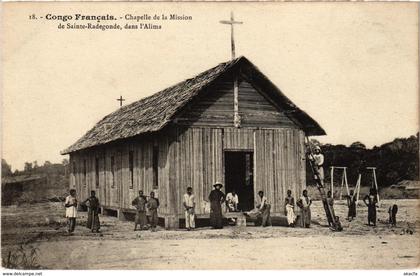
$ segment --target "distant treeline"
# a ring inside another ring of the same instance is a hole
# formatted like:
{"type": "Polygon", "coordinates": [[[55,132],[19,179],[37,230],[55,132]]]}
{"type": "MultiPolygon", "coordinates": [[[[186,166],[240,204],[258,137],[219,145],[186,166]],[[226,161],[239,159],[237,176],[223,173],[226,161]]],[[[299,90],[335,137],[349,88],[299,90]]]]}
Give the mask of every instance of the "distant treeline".
{"type": "MultiPolygon", "coordinates": [[[[367,167],[376,167],[377,179],[379,187],[385,187],[397,183],[402,180],[419,180],[419,132],[417,135],[406,138],[398,138],[391,142],[368,149],[362,142],[355,142],[348,147],[344,145],[321,144],[316,140],[312,139],[310,143],[320,145],[325,158],[324,168],[325,172],[325,181],[330,182],[329,166],[343,166],[347,167],[347,175],[349,184],[355,185],[360,170],[362,173],[362,185],[371,185],[372,181],[372,174],[368,171],[363,171],[367,167]]],[[[61,163],[53,164],[47,160],[41,167],[36,162],[25,162],[24,170],[20,171],[16,170],[12,173],[11,166],[7,164],[6,160],[2,159],[2,177],[11,176],[38,174],[57,175],[68,175],[69,160],[65,159],[61,163]]],[[[312,174],[310,170],[309,164],[307,164],[307,184],[312,184],[312,174]]],[[[341,183],[341,172],[336,171],[334,175],[334,183],[341,183]]]]}
{"type": "Polygon", "coordinates": [[[15,170],[13,173],[11,167],[4,158],[2,160],[1,168],[2,172],[2,177],[12,176],[29,175],[64,175],[68,174],[68,167],[69,163],[67,159],[63,159],[62,163],[52,163],[49,161],[45,161],[43,165],[38,165],[37,161],[31,162],[25,162],[23,170],[15,170]]]}
{"type": "MultiPolygon", "coordinates": [[[[311,143],[320,145],[325,158],[324,164],[325,176],[325,181],[330,183],[330,166],[340,166],[347,167],[347,175],[349,184],[355,185],[360,170],[362,174],[362,185],[372,185],[373,177],[371,171],[364,170],[367,167],[376,167],[377,182],[379,187],[385,187],[397,183],[402,180],[419,180],[419,132],[417,135],[406,138],[398,138],[391,142],[368,149],[362,142],[356,142],[347,147],[344,145],[321,144],[315,140],[311,140],[311,143]]],[[[334,183],[341,183],[341,177],[342,173],[338,171],[334,173],[334,183]]],[[[309,183],[312,178],[309,164],[307,164],[307,177],[309,183]]]]}

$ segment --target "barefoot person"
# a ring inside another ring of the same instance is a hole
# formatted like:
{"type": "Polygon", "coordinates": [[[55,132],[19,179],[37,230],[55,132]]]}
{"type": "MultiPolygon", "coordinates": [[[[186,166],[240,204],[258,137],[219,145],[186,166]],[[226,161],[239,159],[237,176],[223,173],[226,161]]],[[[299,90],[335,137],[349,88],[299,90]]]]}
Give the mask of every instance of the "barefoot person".
{"type": "Polygon", "coordinates": [[[150,217],[151,231],[154,232],[156,231],[156,227],[158,222],[158,215],[157,210],[159,206],[159,201],[155,196],[154,192],[151,192],[150,194],[150,198],[147,203],[147,207],[148,207],[150,213],[150,217]]]}
{"type": "Polygon", "coordinates": [[[398,206],[396,204],[392,204],[394,205],[390,206],[388,211],[389,215],[389,225],[394,226],[396,226],[396,217],[398,210],[398,206]]]}
{"type": "Polygon", "coordinates": [[[308,228],[310,227],[311,219],[311,212],[310,207],[312,203],[312,201],[310,197],[309,197],[306,188],[303,192],[302,197],[298,200],[297,204],[300,209],[301,216],[300,218],[302,227],[308,228]]]}
{"type": "Polygon", "coordinates": [[[347,218],[349,222],[353,220],[356,216],[356,197],[353,190],[350,190],[350,194],[346,196],[348,209],[348,214],[347,218]]]}
{"type": "MultiPolygon", "coordinates": [[[[321,148],[317,145],[315,148],[313,156],[311,154],[309,157],[310,160],[313,161],[314,165],[315,165],[319,175],[319,179],[322,185],[324,184],[324,172],[323,168],[324,160],[324,156],[321,152],[321,148]]],[[[318,177],[316,174],[313,178],[318,179],[318,177]]]]}
{"type": "Polygon", "coordinates": [[[226,196],[226,202],[227,210],[230,212],[237,212],[238,210],[239,198],[235,190],[232,190],[232,192],[229,192],[226,196]]]}
{"type": "Polygon", "coordinates": [[[216,182],[213,186],[214,186],[214,190],[211,191],[209,196],[210,206],[210,222],[211,226],[215,229],[219,229],[223,228],[222,217],[222,212],[221,205],[223,204],[225,196],[221,189],[223,186],[220,182],[216,182]]]}
{"type": "Polygon", "coordinates": [[[373,188],[371,188],[368,196],[367,194],[363,200],[363,201],[366,205],[368,208],[368,225],[370,226],[372,222],[373,227],[374,226],[376,226],[376,216],[377,212],[376,210],[378,201],[377,198],[377,193],[375,189],[373,188]]]}
{"type": "Polygon", "coordinates": [[[91,191],[91,196],[83,202],[85,203],[88,208],[88,216],[87,223],[86,227],[90,229],[93,232],[99,232],[100,226],[99,215],[99,211],[100,205],[99,200],[96,196],[96,195],[95,191],[91,191]]]}
{"type": "Polygon", "coordinates": [[[335,218],[334,207],[333,209],[334,203],[334,199],[333,199],[331,191],[328,191],[327,194],[327,199],[326,201],[328,205],[329,211],[331,211],[331,213],[329,212],[327,212],[327,217],[329,226],[333,226],[333,218],[335,218]]]}
{"type": "Polygon", "coordinates": [[[195,196],[194,196],[192,187],[188,187],[186,192],[188,193],[184,194],[184,199],[183,203],[185,210],[185,224],[188,231],[189,231],[195,228],[195,196]]]}
{"type": "Polygon", "coordinates": [[[135,232],[137,229],[137,225],[139,225],[140,229],[140,231],[144,229],[145,229],[147,223],[146,208],[147,201],[145,196],[144,195],[142,190],[141,189],[138,193],[138,197],[136,197],[132,202],[132,206],[136,207],[136,212],[134,230],[135,232]]]}
{"type": "Polygon", "coordinates": [[[73,233],[75,228],[76,223],[77,211],[77,206],[76,191],[75,189],[71,189],[69,193],[70,193],[70,195],[66,197],[65,202],[66,212],[66,216],[68,219],[68,231],[69,233],[73,233]]]}
{"type": "Polygon", "coordinates": [[[285,207],[288,225],[291,227],[293,227],[295,222],[296,217],[294,211],[295,200],[294,199],[292,196],[292,191],[290,190],[287,191],[287,196],[285,199],[285,207]]]}
{"type": "Polygon", "coordinates": [[[263,191],[259,191],[258,193],[256,209],[257,207],[260,214],[261,215],[259,215],[262,221],[261,224],[262,227],[270,226],[271,225],[271,221],[270,212],[271,206],[268,202],[267,198],[264,196],[264,192],[263,191]]]}

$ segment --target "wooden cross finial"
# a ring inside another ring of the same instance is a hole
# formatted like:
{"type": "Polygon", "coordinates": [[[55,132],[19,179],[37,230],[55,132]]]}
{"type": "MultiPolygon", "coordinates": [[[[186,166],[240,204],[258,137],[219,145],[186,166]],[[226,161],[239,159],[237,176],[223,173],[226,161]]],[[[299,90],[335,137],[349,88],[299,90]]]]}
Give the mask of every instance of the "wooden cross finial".
{"type": "Polygon", "coordinates": [[[243,24],[243,22],[237,21],[234,20],[234,16],[232,11],[231,13],[231,17],[230,21],[224,20],[220,21],[221,24],[226,24],[231,25],[231,46],[232,56],[232,60],[235,59],[235,50],[234,33],[234,24],[243,24]]]}
{"type": "Polygon", "coordinates": [[[121,97],[116,100],[120,102],[120,107],[122,107],[122,102],[126,100],[125,99],[124,100],[121,95],[119,96],[121,97]]]}

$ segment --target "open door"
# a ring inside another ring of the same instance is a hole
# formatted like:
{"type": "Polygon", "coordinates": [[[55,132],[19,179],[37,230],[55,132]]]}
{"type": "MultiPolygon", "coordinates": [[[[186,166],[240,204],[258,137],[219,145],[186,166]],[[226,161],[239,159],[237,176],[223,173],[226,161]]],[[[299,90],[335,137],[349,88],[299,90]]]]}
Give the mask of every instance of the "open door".
{"type": "Polygon", "coordinates": [[[238,195],[239,200],[239,204],[238,208],[242,211],[248,211],[254,209],[254,194],[253,171],[253,152],[231,151],[225,151],[225,190],[226,194],[235,190],[238,195]]]}

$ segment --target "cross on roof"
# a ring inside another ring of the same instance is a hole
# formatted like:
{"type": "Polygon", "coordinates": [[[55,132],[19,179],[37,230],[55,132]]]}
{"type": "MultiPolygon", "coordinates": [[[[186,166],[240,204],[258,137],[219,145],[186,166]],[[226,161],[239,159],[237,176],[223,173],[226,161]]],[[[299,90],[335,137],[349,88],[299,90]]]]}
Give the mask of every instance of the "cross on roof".
{"type": "Polygon", "coordinates": [[[122,107],[122,102],[126,100],[122,98],[124,97],[120,96],[121,97],[116,100],[120,102],[120,107],[122,107]]]}
{"type": "Polygon", "coordinates": [[[231,25],[231,46],[232,56],[232,60],[235,59],[235,50],[234,33],[234,24],[243,24],[243,22],[237,21],[234,20],[234,16],[232,11],[231,13],[231,17],[230,21],[224,20],[220,21],[221,24],[226,24],[231,25]]]}

